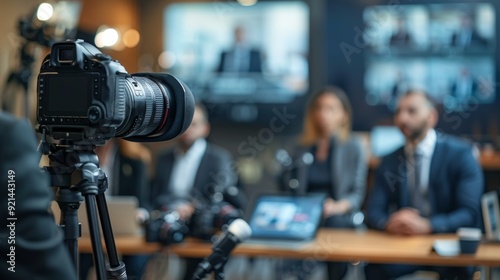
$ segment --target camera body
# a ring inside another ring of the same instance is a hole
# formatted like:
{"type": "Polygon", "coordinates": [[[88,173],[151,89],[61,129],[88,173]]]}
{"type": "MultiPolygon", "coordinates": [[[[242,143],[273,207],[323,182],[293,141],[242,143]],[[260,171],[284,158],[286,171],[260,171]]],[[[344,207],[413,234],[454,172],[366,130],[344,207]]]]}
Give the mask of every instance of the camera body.
{"type": "Polygon", "coordinates": [[[166,73],[140,73],[128,74],[122,65],[90,44],[81,40],[60,42],[53,44],[51,52],[43,61],[38,78],[38,109],[37,120],[40,125],[39,130],[55,140],[69,140],[74,143],[102,145],[112,137],[121,137],[130,141],[145,142],[164,141],[169,140],[179,135],[189,127],[194,113],[194,98],[188,87],[178,79],[166,73]]]}
{"type": "Polygon", "coordinates": [[[131,78],[123,66],[109,56],[100,52],[93,46],[80,40],[55,43],[52,48],[51,54],[43,61],[38,79],[38,123],[49,128],[49,133],[54,139],[65,138],[80,140],[84,139],[97,141],[110,139],[117,134],[117,128],[125,121],[126,111],[125,80],[131,78]]]}
{"type": "Polygon", "coordinates": [[[229,224],[234,220],[242,217],[242,212],[227,202],[219,202],[203,206],[195,203],[195,211],[191,219],[186,221],[179,218],[179,214],[174,211],[152,211],[150,220],[146,225],[146,242],[159,242],[166,245],[182,242],[187,235],[205,240],[210,241],[215,234],[229,224]]]}
{"type": "Polygon", "coordinates": [[[243,216],[241,211],[225,201],[203,206],[198,204],[189,224],[190,231],[190,235],[205,240],[211,240],[214,235],[234,220],[242,217],[243,216]]]}
{"type": "Polygon", "coordinates": [[[165,245],[179,243],[183,241],[189,230],[188,226],[186,222],[180,219],[179,213],[174,211],[170,211],[164,212],[155,210],[151,213],[149,222],[145,224],[146,228],[145,232],[147,242],[159,242],[165,245]]]}

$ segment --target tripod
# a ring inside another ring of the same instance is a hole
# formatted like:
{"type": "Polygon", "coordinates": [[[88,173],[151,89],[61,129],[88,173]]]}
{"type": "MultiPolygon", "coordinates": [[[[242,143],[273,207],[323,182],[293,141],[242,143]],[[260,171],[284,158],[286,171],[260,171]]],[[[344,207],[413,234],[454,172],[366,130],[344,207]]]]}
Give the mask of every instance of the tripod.
{"type": "Polygon", "coordinates": [[[81,230],[78,220],[77,212],[82,201],[85,200],[94,260],[98,279],[127,279],[125,266],[118,258],[104,192],[107,188],[107,176],[99,167],[99,160],[94,151],[95,145],[85,146],[74,145],[69,141],[62,140],[59,145],[51,144],[49,154],[50,166],[44,168],[51,176],[52,186],[57,187],[56,200],[61,210],[60,224],[64,231],[64,237],[66,245],[76,268],[78,268],[78,245],[77,240],[81,235],[81,230]],[[104,256],[97,217],[98,210],[109,260],[109,264],[105,267],[104,256]]]}
{"type": "Polygon", "coordinates": [[[32,65],[35,60],[29,49],[33,48],[32,44],[28,41],[23,44],[20,50],[20,67],[18,71],[13,71],[9,74],[3,91],[4,95],[2,99],[2,106],[4,111],[14,112],[15,102],[17,96],[16,93],[16,89],[15,85],[21,85],[24,95],[24,115],[26,118],[30,118],[29,93],[28,89],[30,80],[32,75],[32,65]]]}

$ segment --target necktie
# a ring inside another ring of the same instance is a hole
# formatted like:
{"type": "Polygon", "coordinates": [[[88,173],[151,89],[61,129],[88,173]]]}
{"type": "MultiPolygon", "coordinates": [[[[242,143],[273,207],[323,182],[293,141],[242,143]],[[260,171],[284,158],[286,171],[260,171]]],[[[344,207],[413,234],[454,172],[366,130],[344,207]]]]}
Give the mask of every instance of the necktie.
{"type": "Polygon", "coordinates": [[[411,191],[412,195],[412,206],[420,211],[420,214],[425,217],[429,215],[429,203],[426,194],[423,190],[421,183],[422,165],[422,159],[423,157],[420,151],[415,150],[413,154],[413,160],[414,174],[413,187],[411,191]]]}

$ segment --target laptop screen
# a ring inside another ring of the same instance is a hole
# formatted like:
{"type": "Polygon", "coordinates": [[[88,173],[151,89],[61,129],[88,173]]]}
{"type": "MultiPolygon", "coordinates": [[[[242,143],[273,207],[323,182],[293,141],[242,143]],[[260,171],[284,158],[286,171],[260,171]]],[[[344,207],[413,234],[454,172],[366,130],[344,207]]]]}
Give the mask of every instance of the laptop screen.
{"type": "Polygon", "coordinates": [[[494,232],[496,232],[498,229],[496,222],[496,217],[495,206],[493,203],[489,203],[488,206],[488,210],[490,219],[489,223],[490,222],[491,231],[494,232]]]}
{"type": "Polygon", "coordinates": [[[485,230],[486,236],[488,240],[498,239],[500,236],[500,212],[497,191],[490,191],[484,194],[483,194],[481,199],[483,219],[485,230]]]}
{"type": "Polygon", "coordinates": [[[321,220],[323,204],[325,196],[321,194],[309,194],[307,195],[261,195],[256,201],[250,219],[249,224],[252,230],[252,238],[259,239],[305,240],[314,238],[318,229],[321,220]]]}

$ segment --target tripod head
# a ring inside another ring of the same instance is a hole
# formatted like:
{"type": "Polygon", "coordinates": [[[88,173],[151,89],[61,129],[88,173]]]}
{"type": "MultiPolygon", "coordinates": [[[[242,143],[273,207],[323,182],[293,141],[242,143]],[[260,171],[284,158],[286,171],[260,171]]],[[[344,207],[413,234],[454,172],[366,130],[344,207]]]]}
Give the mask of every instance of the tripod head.
{"type": "Polygon", "coordinates": [[[90,194],[96,195],[103,192],[107,189],[107,176],[99,167],[99,160],[95,152],[95,145],[86,146],[74,145],[71,141],[61,140],[59,144],[48,144],[49,148],[49,152],[50,166],[43,168],[51,175],[53,187],[66,188],[77,192],[81,192],[83,195],[90,194]]]}

